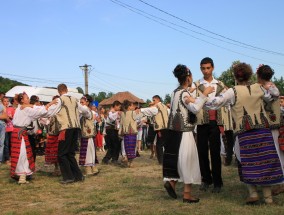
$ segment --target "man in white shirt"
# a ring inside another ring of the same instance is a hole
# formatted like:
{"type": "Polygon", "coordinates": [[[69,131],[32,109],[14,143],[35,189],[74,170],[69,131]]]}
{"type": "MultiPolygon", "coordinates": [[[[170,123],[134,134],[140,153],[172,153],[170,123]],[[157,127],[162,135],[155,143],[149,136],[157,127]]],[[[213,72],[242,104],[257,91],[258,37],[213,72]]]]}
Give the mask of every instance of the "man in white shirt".
{"type": "MultiPolygon", "coordinates": [[[[197,145],[200,165],[200,169],[202,178],[202,184],[200,190],[206,191],[209,187],[210,184],[214,183],[213,193],[219,193],[223,184],[221,174],[221,165],[220,146],[221,148],[220,133],[219,126],[222,126],[222,115],[221,110],[207,110],[203,109],[203,111],[200,111],[197,115],[197,145]],[[208,153],[209,148],[210,149],[211,163],[212,171],[210,168],[208,153]]],[[[201,60],[200,67],[203,74],[203,78],[198,81],[194,83],[192,87],[195,89],[192,94],[197,97],[201,94],[205,88],[211,86],[216,90],[207,96],[210,97],[214,97],[218,95],[225,90],[224,84],[220,81],[216,80],[213,76],[214,64],[211,58],[207,57],[201,60]]]]}

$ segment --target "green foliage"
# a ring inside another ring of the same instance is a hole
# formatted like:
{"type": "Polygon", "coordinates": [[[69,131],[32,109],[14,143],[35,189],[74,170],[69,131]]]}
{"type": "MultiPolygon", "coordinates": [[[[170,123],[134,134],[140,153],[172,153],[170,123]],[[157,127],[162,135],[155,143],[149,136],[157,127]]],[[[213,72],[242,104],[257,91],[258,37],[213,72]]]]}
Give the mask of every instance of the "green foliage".
{"type": "Polygon", "coordinates": [[[280,96],[281,94],[283,97],[284,93],[284,80],[282,76],[278,79],[275,77],[273,79],[274,84],[277,86],[280,92],[280,96]]]}
{"type": "Polygon", "coordinates": [[[166,94],[163,102],[165,104],[167,104],[171,102],[171,98],[170,94],[166,94]]]}
{"type": "Polygon", "coordinates": [[[113,96],[113,93],[111,92],[108,93],[104,92],[98,92],[98,94],[94,93],[91,94],[91,95],[95,101],[101,102],[103,100],[109,98],[113,96]]]}
{"type": "Polygon", "coordinates": [[[84,94],[84,92],[82,88],[80,87],[75,88],[79,91],[77,92],[84,94]]]}
{"type": "Polygon", "coordinates": [[[229,88],[233,87],[234,85],[235,87],[235,81],[233,73],[233,66],[239,63],[240,63],[239,59],[238,61],[234,61],[231,66],[230,68],[223,72],[222,73],[219,78],[216,78],[221,81],[229,88]]]}
{"type": "Polygon", "coordinates": [[[0,92],[5,92],[5,93],[9,90],[15,86],[19,86],[17,85],[24,86],[29,86],[26,84],[24,84],[20,82],[12,80],[8,78],[3,78],[5,77],[0,76],[0,92]]]}

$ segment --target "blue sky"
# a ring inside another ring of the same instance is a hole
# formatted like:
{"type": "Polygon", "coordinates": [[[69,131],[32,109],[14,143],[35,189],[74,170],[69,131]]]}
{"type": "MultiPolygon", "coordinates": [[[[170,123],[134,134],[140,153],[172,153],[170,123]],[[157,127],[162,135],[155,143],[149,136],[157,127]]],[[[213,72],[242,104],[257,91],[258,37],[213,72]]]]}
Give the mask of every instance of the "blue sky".
{"type": "Polygon", "coordinates": [[[84,76],[79,66],[86,63],[92,65],[89,81],[89,93],[96,93],[103,91],[109,92],[130,91],[144,100],[158,94],[163,97],[177,86],[177,81],[171,72],[178,63],[185,64],[190,67],[195,80],[202,77],[199,67],[200,59],[209,56],[215,61],[215,72],[217,76],[230,67],[233,61],[238,60],[251,64],[254,69],[261,63],[268,64],[275,70],[276,77],[283,76],[284,64],[284,30],[283,26],[284,16],[283,10],[284,4],[283,0],[266,1],[262,0],[240,0],[236,1],[214,0],[193,1],[189,0],[144,0],[144,1],[184,20],[207,30],[207,31],[195,27],[150,7],[138,0],[119,0],[121,2],[148,13],[166,21],[159,21],[169,26],[162,25],[118,5],[118,0],[10,0],[1,2],[0,11],[0,75],[35,86],[49,86],[56,87],[58,83],[65,82],[69,86],[74,88],[78,86],[84,88],[84,76]],[[232,42],[207,32],[210,31],[228,38],[260,48],[281,53],[277,54],[244,48],[239,45],[228,44],[232,42]],[[228,41],[223,42],[219,39],[228,41]]]}

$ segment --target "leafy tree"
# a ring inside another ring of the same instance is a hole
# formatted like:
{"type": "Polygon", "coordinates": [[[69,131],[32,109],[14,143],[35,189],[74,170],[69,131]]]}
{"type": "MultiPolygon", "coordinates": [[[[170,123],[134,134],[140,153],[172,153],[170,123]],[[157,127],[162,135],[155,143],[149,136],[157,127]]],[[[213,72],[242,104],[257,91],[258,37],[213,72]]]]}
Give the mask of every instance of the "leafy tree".
{"type": "MultiPolygon", "coordinates": [[[[230,88],[236,85],[238,83],[235,83],[235,79],[233,73],[233,69],[234,65],[236,65],[240,63],[240,61],[238,60],[233,62],[232,63],[232,64],[230,68],[223,72],[222,73],[218,79],[219,80],[223,82],[228,88],[230,88]]],[[[257,81],[257,79],[256,74],[253,74],[250,81],[252,83],[256,83],[257,81]]]]}
{"type": "Polygon", "coordinates": [[[171,102],[171,98],[170,94],[166,94],[163,102],[165,104],[167,104],[171,102]]]}
{"type": "Polygon", "coordinates": [[[28,85],[14,80],[8,79],[10,78],[5,78],[1,76],[0,77],[0,92],[4,92],[5,93],[15,86],[28,86],[28,85]]]}
{"type": "Polygon", "coordinates": [[[219,80],[223,82],[228,88],[235,86],[235,81],[233,73],[233,66],[241,62],[238,60],[233,62],[230,68],[223,72],[222,73],[218,79],[219,80]]]}
{"type": "Polygon", "coordinates": [[[274,84],[277,86],[280,92],[280,96],[281,94],[283,97],[284,93],[284,80],[282,76],[278,79],[275,77],[273,79],[274,84]]]}
{"type": "Polygon", "coordinates": [[[84,94],[84,92],[82,88],[80,87],[75,88],[79,91],[77,92],[84,94]]]}

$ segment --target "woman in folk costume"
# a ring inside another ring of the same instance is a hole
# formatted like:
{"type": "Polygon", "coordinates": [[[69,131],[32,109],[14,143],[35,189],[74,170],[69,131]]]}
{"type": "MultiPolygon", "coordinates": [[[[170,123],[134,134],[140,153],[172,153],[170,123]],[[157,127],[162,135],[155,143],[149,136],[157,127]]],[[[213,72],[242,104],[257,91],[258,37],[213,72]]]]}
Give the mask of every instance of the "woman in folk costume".
{"type": "Polygon", "coordinates": [[[14,178],[20,177],[18,183],[21,184],[27,183],[26,176],[32,175],[35,169],[35,165],[31,146],[28,137],[27,133],[28,127],[33,121],[41,117],[44,117],[47,113],[47,108],[53,103],[51,103],[46,106],[34,106],[29,104],[30,102],[28,95],[25,93],[20,93],[18,96],[18,101],[20,105],[18,107],[15,112],[13,120],[14,129],[11,136],[11,177],[14,178]]]}
{"type": "Polygon", "coordinates": [[[96,154],[95,150],[95,131],[93,113],[90,108],[93,100],[92,97],[87,94],[82,97],[80,101],[81,105],[89,107],[90,109],[91,114],[89,118],[87,118],[83,116],[82,115],[80,119],[81,127],[81,143],[80,150],[79,165],[84,166],[85,168],[85,174],[88,175],[92,175],[98,173],[98,171],[95,165],[96,154]]]}
{"type": "Polygon", "coordinates": [[[175,191],[175,186],[178,181],[184,183],[183,202],[186,203],[195,203],[200,202],[198,198],[193,197],[191,190],[192,184],[201,184],[201,178],[198,155],[196,144],[194,139],[193,132],[195,126],[196,118],[195,114],[199,112],[202,108],[207,99],[207,95],[213,91],[213,87],[205,88],[202,96],[193,100],[188,89],[192,82],[192,75],[189,69],[184,65],[178,64],[173,71],[174,76],[178,79],[180,86],[171,93],[171,106],[168,124],[168,137],[165,143],[164,159],[163,166],[163,177],[165,182],[164,186],[170,196],[176,199],[177,195],[175,191]]]}
{"type": "MultiPolygon", "coordinates": [[[[45,151],[45,164],[48,165],[54,165],[54,167],[55,167],[53,172],[52,175],[57,176],[61,175],[60,174],[60,171],[58,163],[58,148],[59,140],[58,142],[59,128],[59,124],[56,115],[54,115],[48,119],[47,128],[47,137],[45,151]]],[[[60,97],[58,96],[54,96],[53,99],[54,100],[60,97]]]]}
{"type": "Polygon", "coordinates": [[[135,107],[133,103],[125,99],[122,105],[123,107],[123,111],[121,114],[119,132],[119,136],[123,136],[124,146],[128,162],[128,167],[133,167],[133,161],[136,157],[136,142],[138,130],[137,129],[137,124],[136,120],[137,120],[143,116],[142,114],[138,114],[134,111],[135,107]]]}
{"type": "MultiPolygon", "coordinates": [[[[280,100],[276,96],[272,101],[268,102],[264,102],[264,106],[267,116],[274,141],[275,145],[282,166],[282,170],[284,173],[284,148],[282,151],[280,146],[279,148],[279,143],[278,139],[279,135],[279,130],[283,125],[284,127],[284,121],[282,116],[281,118],[281,112],[279,107],[280,105],[280,100]]],[[[274,74],[274,72],[270,66],[261,64],[257,70],[256,74],[257,74],[258,83],[264,85],[274,85],[271,81],[272,77],[274,74]]],[[[284,192],[284,184],[281,184],[281,185],[274,187],[273,192],[275,195],[284,192]]],[[[276,95],[278,92],[277,90],[276,95]]]]}
{"type": "Polygon", "coordinates": [[[239,162],[239,170],[240,180],[248,185],[249,196],[246,200],[246,204],[258,204],[259,198],[257,191],[257,186],[261,186],[262,188],[265,203],[270,204],[273,202],[271,190],[272,185],[283,182],[283,173],[281,165],[275,146],[272,134],[269,125],[267,116],[264,108],[263,101],[269,101],[273,100],[273,96],[277,96],[279,93],[275,85],[271,84],[262,85],[258,83],[254,84],[249,84],[249,81],[252,74],[252,70],[250,65],[244,63],[240,63],[233,68],[235,78],[238,84],[237,86],[229,89],[223,94],[218,97],[212,98],[205,105],[211,109],[216,109],[228,104],[230,104],[232,112],[234,134],[236,135],[235,151],[239,162]]]}
{"type": "Polygon", "coordinates": [[[105,109],[102,107],[100,107],[99,110],[99,116],[95,119],[96,137],[96,147],[97,147],[99,151],[105,151],[104,148],[104,137],[106,133],[105,130],[105,109]]]}

